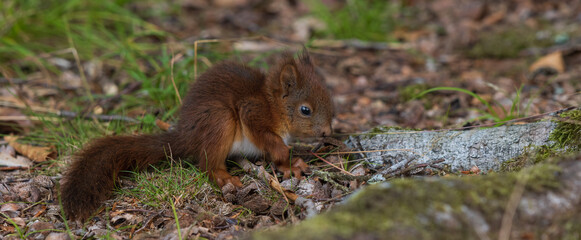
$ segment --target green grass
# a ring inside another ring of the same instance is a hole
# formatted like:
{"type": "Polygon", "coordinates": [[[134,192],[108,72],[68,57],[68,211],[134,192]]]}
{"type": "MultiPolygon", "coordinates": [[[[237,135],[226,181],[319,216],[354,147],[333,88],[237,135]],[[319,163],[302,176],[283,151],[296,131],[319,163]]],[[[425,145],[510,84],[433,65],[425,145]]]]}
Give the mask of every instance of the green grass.
{"type": "Polygon", "coordinates": [[[324,22],[326,25],[326,29],[321,31],[315,32],[315,37],[322,37],[344,39],[356,39],[374,41],[386,41],[391,40],[388,34],[395,30],[397,24],[395,15],[402,10],[401,6],[391,1],[347,0],[344,6],[336,10],[332,10],[319,0],[312,1],[304,1],[310,7],[312,15],[324,22]]]}
{"type": "Polygon", "coordinates": [[[483,115],[473,120],[477,120],[486,119],[491,120],[496,123],[501,123],[525,116],[526,110],[521,112],[521,98],[520,94],[522,89],[522,87],[516,90],[516,94],[509,109],[505,109],[500,103],[495,105],[503,112],[499,112],[494,109],[490,103],[477,94],[468,90],[460,88],[454,87],[435,87],[423,91],[416,95],[414,99],[422,97],[429,93],[441,91],[454,91],[464,93],[469,95],[475,98],[487,108],[485,110],[476,109],[483,115]]]}
{"type": "MultiPolygon", "coordinates": [[[[28,140],[55,144],[61,156],[78,150],[79,146],[93,138],[106,135],[151,132],[155,129],[153,123],[156,118],[172,122],[176,119],[179,106],[178,94],[183,98],[190,83],[194,81],[193,70],[193,46],[180,43],[168,44],[171,34],[145,20],[154,16],[160,18],[173,13],[171,8],[155,8],[156,4],[176,5],[177,4],[151,0],[142,1],[134,0],[94,1],[70,0],[4,0],[0,6],[0,77],[28,79],[32,76],[41,76],[47,83],[58,87],[56,96],[51,96],[34,99],[33,105],[53,100],[60,103],[58,109],[71,111],[81,114],[93,112],[100,101],[106,101],[113,97],[96,93],[95,86],[101,85],[100,79],[91,79],[85,72],[84,64],[90,61],[99,63],[103,68],[103,76],[119,87],[120,92],[129,82],[141,82],[141,88],[134,93],[124,94],[118,103],[101,114],[127,116],[127,112],[142,112],[146,114],[131,116],[138,119],[139,123],[118,122],[104,123],[78,118],[59,118],[54,115],[29,111],[28,114],[45,120],[27,136],[28,140]],[[65,70],[78,75],[82,83],[82,87],[73,93],[63,91],[58,78],[65,70]],[[63,59],[71,64],[70,69],[64,69],[51,62],[55,58],[63,59]],[[138,11],[130,10],[138,4],[150,11],[138,11]],[[172,58],[178,55],[182,57],[172,65],[172,58]]],[[[218,54],[202,52],[198,54],[212,61],[226,57],[218,54]]],[[[203,64],[199,64],[200,73],[207,67],[203,64]]]]}
{"type": "MultiPolygon", "coordinates": [[[[102,74],[121,90],[131,82],[140,82],[141,86],[137,91],[122,95],[118,102],[113,104],[101,114],[134,117],[138,122],[125,122],[121,121],[103,122],[80,117],[68,118],[26,109],[27,114],[41,119],[40,123],[29,131],[23,140],[35,144],[56,147],[58,158],[43,165],[40,174],[56,175],[62,172],[66,166],[63,160],[81,149],[84,144],[96,138],[111,135],[146,134],[159,131],[154,123],[156,118],[175,124],[180,104],[194,78],[194,44],[179,41],[170,33],[149,22],[154,18],[158,19],[177,14],[174,10],[179,3],[154,0],[123,0],[101,1],[63,0],[5,0],[0,6],[0,77],[10,79],[17,78],[26,80],[33,76],[40,76],[50,84],[60,86],[59,77],[66,71],[79,75],[83,83],[81,88],[66,92],[59,88],[56,95],[31,100],[33,106],[71,111],[80,114],[93,113],[102,102],[111,100],[112,96],[97,92],[100,82],[83,73],[86,62],[96,62],[102,66],[102,74]],[[65,69],[51,62],[55,58],[63,59],[71,64],[70,68],[65,69]],[[59,107],[49,106],[44,102],[57,102],[59,107]],[[137,11],[133,9],[148,9],[145,11],[137,11]],[[155,7],[161,4],[169,7],[155,7]]],[[[179,201],[195,201],[198,194],[204,195],[204,191],[215,191],[205,175],[192,166],[183,166],[172,163],[159,165],[154,170],[132,175],[137,187],[131,190],[122,189],[122,195],[134,197],[153,207],[175,209],[181,206],[179,201]]],[[[213,63],[226,58],[237,60],[248,59],[238,52],[225,53],[217,49],[218,44],[199,44],[197,68],[199,76],[208,66],[202,57],[213,63]]],[[[249,65],[267,68],[265,59],[274,52],[265,52],[248,61],[249,65]]]]}
{"type": "Polygon", "coordinates": [[[209,187],[209,181],[206,175],[202,173],[195,167],[185,161],[177,163],[172,160],[160,167],[152,167],[153,170],[134,174],[133,179],[136,185],[129,189],[126,188],[118,189],[122,196],[129,196],[140,200],[143,204],[157,208],[175,209],[181,207],[181,203],[189,201],[196,201],[200,203],[206,195],[214,191],[212,187],[209,187]]]}
{"type": "MultiPolygon", "coordinates": [[[[117,59],[128,66],[136,67],[136,60],[145,50],[157,47],[155,45],[142,40],[149,36],[164,37],[166,34],[155,26],[144,21],[124,7],[132,1],[92,1],[70,0],[66,1],[50,0],[6,0],[0,9],[2,16],[1,22],[2,26],[0,42],[4,46],[0,48],[0,61],[36,57],[40,55],[70,48],[76,49],[81,59],[87,59],[98,58],[102,60],[117,59]]],[[[55,67],[48,70],[56,71],[55,67]]],[[[40,67],[50,67],[45,65],[40,67]]]]}

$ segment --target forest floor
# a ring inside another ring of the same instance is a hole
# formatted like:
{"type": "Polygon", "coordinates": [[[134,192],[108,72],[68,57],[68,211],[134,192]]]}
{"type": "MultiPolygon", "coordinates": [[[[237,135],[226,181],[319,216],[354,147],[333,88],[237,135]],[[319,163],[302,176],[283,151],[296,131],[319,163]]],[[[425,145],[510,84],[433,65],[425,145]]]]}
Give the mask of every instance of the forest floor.
{"type": "MultiPolygon", "coordinates": [[[[170,161],[151,170],[122,180],[119,188],[99,212],[85,223],[65,221],[58,200],[58,184],[74,153],[93,138],[108,135],[160,132],[159,121],[175,123],[180,99],[196,76],[218,61],[230,58],[266,70],[284,50],[299,51],[306,46],[332,94],[336,110],[333,126],[337,140],[380,126],[420,129],[454,129],[471,126],[500,124],[581,104],[581,1],[515,1],[436,0],[432,1],[356,1],[232,0],[118,1],[114,3],[82,3],[78,1],[28,1],[8,0],[0,11],[0,135],[0,239],[20,238],[41,239],[49,236],[64,240],[68,237],[153,238],[161,236],[218,239],[228,239],[258,229],[292,224],[306,218],[310,211],[321,212],[331,208],[351,192],[365,185],[364,181],[326,181],[323,176],[311,175],[299,183],[295,180],[282,181],[281,186],[315,203],[314,208],[297,204],[233,163],[231,172],[240,176],[245,185],[242,190],[218,189],[193,167],[170,161]]],[[[325,144],[296,142],[297,152],[316,170],[364,175],[368,168],[341,155],[325,154],[331,151],[349,151],[339,141],[327,140],[325,144]]],[[[267,162],[257,161],[256,165],[270,169],[267,162]]]]}

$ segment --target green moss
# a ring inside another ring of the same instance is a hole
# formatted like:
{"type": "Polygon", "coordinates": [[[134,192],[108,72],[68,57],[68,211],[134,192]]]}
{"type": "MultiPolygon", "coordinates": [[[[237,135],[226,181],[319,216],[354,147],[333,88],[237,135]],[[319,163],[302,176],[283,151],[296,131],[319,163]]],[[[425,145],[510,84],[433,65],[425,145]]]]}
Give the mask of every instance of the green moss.
{"type": "Polygon", "coordinates": [[[507,203],[518,182],[526,182],[525,188],[528,192],[559,188],[559,183],[557,178],[560,167],[550,164],[539,164],[518,173],[490,174],[485,176],[453,177],[433,182],[430,178],[424,179],[399,179],[370,186],[351,196],[348,202],[333,211],[308,220],[292,228],[277,232],[265,232],[253,236],[257,239],[271,239],[281,235],[286,239],[350,239],[364,236],[371,239],[375,237],[388,236],[393,239],[465,239],[469,236],[477,236],[468,222],[458,222],[458,231],[453,233],[442,231],[438,224],[447,224],[446,222],[436,220],[437,216],[448,214],[460,219],[466,215],[465,208],[482,212],[486,222],[498,222],[498,213],[503,213],[507,203]]]}
{"type": "Polygon", "coordinates": [[[558,121],[558,125],[549,138],[551,140],[555,142],[555,146],[559,148],[565,148],[569,151],[577,151],[581,150],[581,110],[573,110],[560,114],[560,117],[565,119],[562,121],[558,121]]]}
{"type": "Polygon", "coordinates": [[[500,169],[501,172],[513,172],[521,170],[522,168],[546,161],[547,159],[551,159],[560,155],[562,155],[562,151],[555,147],[548,146],[547,145],[534,148],[525,148],[524,153],[519,156],[509,160],[502,163],[500,169]]]}
{"type": "Polygon", "coordinates": [[[502,29],[498,29],[491,32],[483,32],[477,37],[478,41],[467,53],[468,56],[474,58],[516,58],[522,50],[532,47],[546,47],[551,45],[551,39],[540,40],[536,38],[536,34],[537,30],[524,26],[513,26],[513,27],[502,29]]]}
{"type": "Polygon", "coordinates": [[[533,148],[526,148],[523,154],[502,164],[500,170],[502,172],[508,172],[517,171],[527,166],[547,161],[549,159],[554,159],[558,161],[557,157],[569,154],[573,154],[581,150],[581,110],[572,110],[558,115],[564,120],[557,120],[558,124],[556,128],[551,133],[549,140],[554,144],[541,146],[533,148]]]}

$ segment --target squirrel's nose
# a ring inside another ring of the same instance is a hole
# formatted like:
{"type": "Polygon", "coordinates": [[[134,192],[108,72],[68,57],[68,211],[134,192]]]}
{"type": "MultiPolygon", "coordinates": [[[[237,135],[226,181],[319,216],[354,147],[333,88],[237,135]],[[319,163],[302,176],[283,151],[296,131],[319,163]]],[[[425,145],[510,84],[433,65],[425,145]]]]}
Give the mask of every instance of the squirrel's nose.
{"type": "Polygon", "coordinates": [[[323,128],[321,132],[321,137],[330,137],[332,134],[332,128],[330,127],[326,128],[323,128]]]}

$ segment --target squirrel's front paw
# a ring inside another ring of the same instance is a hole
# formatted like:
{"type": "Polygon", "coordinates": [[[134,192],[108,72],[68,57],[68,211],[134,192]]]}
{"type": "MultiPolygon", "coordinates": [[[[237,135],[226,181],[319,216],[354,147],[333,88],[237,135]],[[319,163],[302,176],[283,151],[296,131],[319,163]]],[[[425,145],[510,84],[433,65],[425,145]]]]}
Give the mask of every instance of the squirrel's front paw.
{"type": "Polygon", "coordinates": [[[243,187],[243,185],[240,180],[237,176],[231,176],[227,171],[223,170],[217,170],[215,171],[214,171],[212,176],[214,180],[218,185],[220,188],[227,184],[228,183],[230,183],[237,187],[243,187]]]}
{"type": "Polygon", "coordinates": [[[283,178],[286,179],[290,178],[291,174],[292,173],[295,177],[300,178],[302,173],[308,171],[308,165],[304,162],[302,158],[293,158],[292,163],[291,165],[289,162],[277,165],[277,170],[283,173],[283,178]]]}

